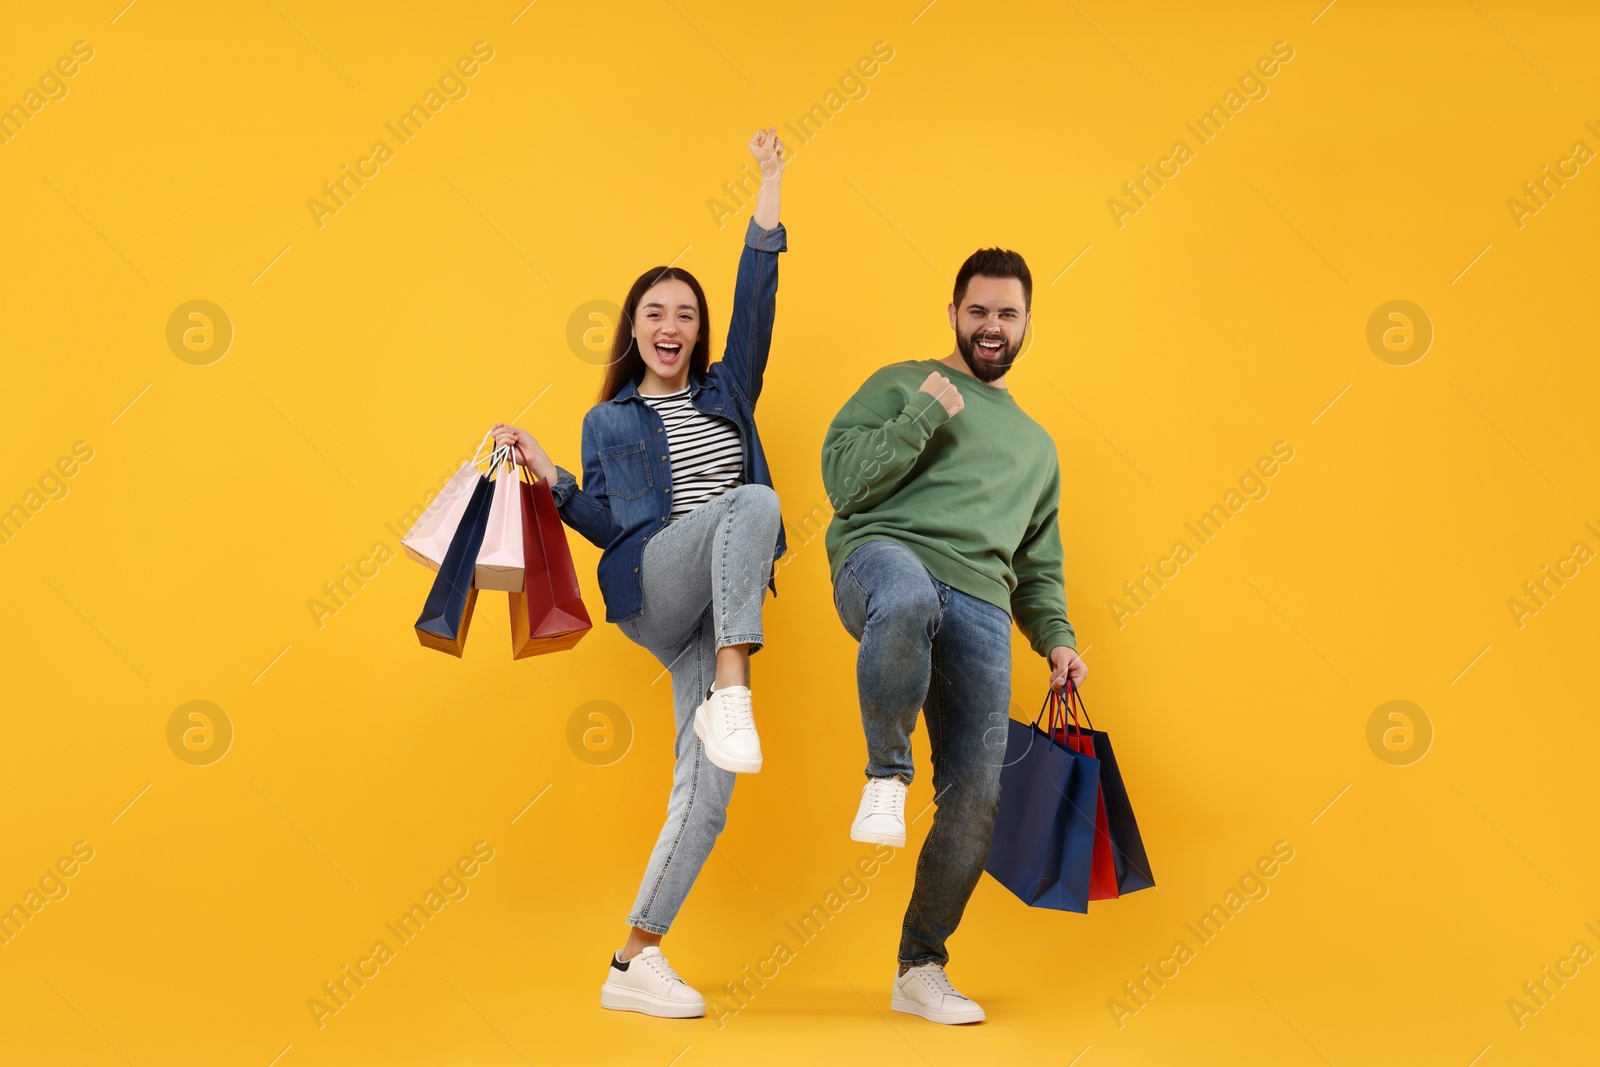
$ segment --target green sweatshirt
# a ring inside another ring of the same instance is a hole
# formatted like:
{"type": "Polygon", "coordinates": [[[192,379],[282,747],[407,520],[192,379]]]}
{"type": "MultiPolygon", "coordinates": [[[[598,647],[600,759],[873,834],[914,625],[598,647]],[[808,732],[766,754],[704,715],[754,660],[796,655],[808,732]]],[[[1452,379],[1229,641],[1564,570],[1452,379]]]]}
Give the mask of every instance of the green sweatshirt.
{"type": "Polygon", "coordinates": [[[1061,471],[1050,434],[1019,407],[1008,390],[979,381],[934,359],[893,363],[876,371],[836,415],[824,439],[822,462],[823,483],[836,510],[825,539],[834,581],[852,549],[871,540],[891,540],[913,551],[936,580],[1008,612],[1042,657],[1058,646],[1075,647],[1075,635],[1066,615],[1062,549],[1058,525],[1061,471]],[[936,398],[919,387],[932,371],[944,373],[963,397],[964,408],[953,418],[936,398]]]}

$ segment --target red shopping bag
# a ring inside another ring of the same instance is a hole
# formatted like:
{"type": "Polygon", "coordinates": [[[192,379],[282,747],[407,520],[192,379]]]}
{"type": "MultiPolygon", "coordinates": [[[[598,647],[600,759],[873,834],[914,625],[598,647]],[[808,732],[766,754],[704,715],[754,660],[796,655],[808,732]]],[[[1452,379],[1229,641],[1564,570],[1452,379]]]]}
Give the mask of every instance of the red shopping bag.
{"type": "Polygon", "coordinates": [[[571,648],[592,628],[578,585],[577,577],[562,523],[547,480],[531,483],[519,480],[523,529],[524,579],[522,591],[509,593],[514,660],[571,648]]]}
{"type": "MultiPolygon", "coordinates": [[[[1096,792],[1095,835],[1089,894],[1089,900],[1115,899],[1120,895],[1112,845],[1108,827],[1103,784],[1096,792]]],[[[1065,688],[1065,696],[1054,692],[1050,712],[1051,732],[1055,740],[1084,755],[1097,758],[1091,727],[1086,729],[1078,723],[1078,713],[1082,706],[1080,697],[1069,678],[1065,688]],[[1060,726],[1055,725],[1059,711],[1060,726]],[[1067,725],[1069,714],[1073,725],[1067,725]]],[[[1086,709],[1082,714],[1087,722],[1086,709]]]]}

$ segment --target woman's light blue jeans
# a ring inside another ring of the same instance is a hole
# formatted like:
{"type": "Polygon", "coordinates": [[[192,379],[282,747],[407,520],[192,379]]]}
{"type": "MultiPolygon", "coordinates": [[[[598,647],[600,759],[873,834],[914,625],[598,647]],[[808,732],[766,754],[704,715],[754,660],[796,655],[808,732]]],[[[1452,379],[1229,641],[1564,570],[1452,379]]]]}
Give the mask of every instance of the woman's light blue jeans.
{"type": "Polygon", "coordinates": [[[668,524],[646,542],[641,565],[643,611],[617,624],[630,639],[649,650],[671,672],[676,729],[673,783],[664,825],[652,852],[628,925],[657,934],[666,934],[723,828],[736,774],[711,764],[693,730],[693,714],[709,693],[714,679],[718,648],[748,643],[752,654],[763,645],[762,611],[780,518],[778,496],[769,486],[753,483],[737,487],[668,524]]]}

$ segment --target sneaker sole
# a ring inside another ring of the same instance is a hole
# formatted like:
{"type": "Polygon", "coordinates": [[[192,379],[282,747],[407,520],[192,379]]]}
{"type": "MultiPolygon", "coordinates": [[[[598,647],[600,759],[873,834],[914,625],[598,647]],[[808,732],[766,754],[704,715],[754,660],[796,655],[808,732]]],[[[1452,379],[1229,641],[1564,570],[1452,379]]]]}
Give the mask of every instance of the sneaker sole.
{"type": "Polygon", "coordinates": [[[604,1008],[612,1010],[633,1011],[661,1018],[696,1018],[704,1016],[706,1012],[704,1004],[696,1005],[664,1000],[646,993],[603,985],[601,992],[601,1003],[604,1008]]]}
{"type": "Polygon", "coordinates": [[[896,991],[892,994],[891,1003],[892,1010],[918,1016],[928,1021],[941,1024],[967,1024],[985,1021],[986,1015],[981,1007],[975,1007],[965,1012],[937,1014],[931,1013],[922,1005],[896,991]]]}
{"type": "Polygon", "coordinates": [[[853,826],[849,838],[854,841],[865,843],[883,844],[899,848],[905,846],[906,838],[903,833],[899,835],[877,834],[858,830],[853,826]]]}
{"type": "Polygon", "coordinates": [[[736,773],[754,773],[760,771],[763,762],[760,756],[752,760],[733,756],[708,739],[706,735],[708,725],[702,706],[696,709],[693,722],[693,731],[704,747],[708,760],[718,767],[736,773]]]}

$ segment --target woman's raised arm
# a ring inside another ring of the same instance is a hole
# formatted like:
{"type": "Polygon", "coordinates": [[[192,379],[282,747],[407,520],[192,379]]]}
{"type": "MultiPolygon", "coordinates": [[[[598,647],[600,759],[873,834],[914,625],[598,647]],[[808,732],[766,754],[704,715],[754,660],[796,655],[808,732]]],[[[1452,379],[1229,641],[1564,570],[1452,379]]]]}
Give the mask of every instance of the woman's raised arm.
{"type": "Polygon", "coordinates": [[[760,394],[770,347],[775,313],[779,254],[787,248],[785,230],[778,217],[782,173],[787,164],[775,128],[758,130],[748,145],[762,169],[763,179],[741,253],[725,353],[717,368],[754,406],[760,394]]]}
{"type": "Polygon", "coordinates": [[[762,176],[753,217],[758,225],[767,230],[773,229],[779,221],[779,214],[782,173],[787,164],[782,152],[784,147],[777,134],[776,127],[758,130],[749,143],[750,150],[757,160],[762,176]]]}

